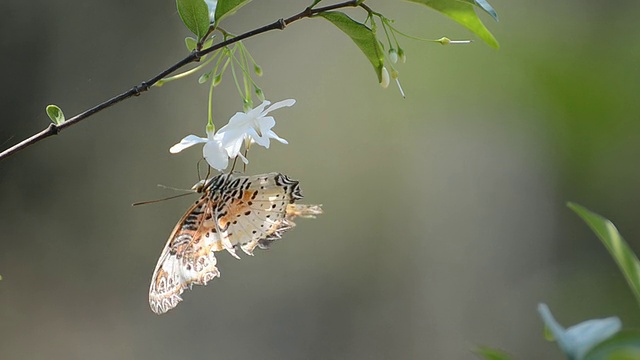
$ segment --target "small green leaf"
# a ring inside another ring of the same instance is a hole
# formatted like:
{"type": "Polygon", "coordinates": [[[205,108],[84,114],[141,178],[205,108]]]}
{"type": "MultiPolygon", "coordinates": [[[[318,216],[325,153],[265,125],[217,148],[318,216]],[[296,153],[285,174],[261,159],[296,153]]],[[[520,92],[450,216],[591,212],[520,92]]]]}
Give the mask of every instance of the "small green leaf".
{"type": "Polygon", "coordinates": [[[239,9],[251,1],[252,0],[219,0],[216,6],[215,15],[215,22],[216,26],[225,18],[235,13],[239,9]]]}
{"type": "Polygon", "coordinates": [[[487,360],[509,360],[513,358],[504,352],[500,350],[482,346],[473,351],[480,357],[487,360]]]}
{"type": "Polygon", "coordinates": [[[598,237],[610,253],[618,265],[626,279],[639,304],[640,304],[640,263],[637,257],[629,247],[621,236],[612,222],[601,216],[592,212],[585,208],[575,203],[568,203],[568,207],[581,217],[598,237]]]}
{"type": "Polygon", "coordinates": [[[214,39],[213,38],[209,38],[203,43],[202,48],[205,49],[206,49],[212,46],[213,44],[214,39]]]}
{"type": "Polygon", "coordinates": [[[592,349],[585,355],[584,360],[625,360],[640,359],[640,332],[636,330],[624,330],[599,344],[592,349]]]}
{"type": "Polygon", "coordinates": [[[368,59],[371,63],[378,77],[378,82],[382,82],[382,69],[384,65],[384,51],[373,30],[365,25],[354,20],[342,12],[323,12],[317,15],[331,22],[351,38],[368,59]]]}
{"type": "Polygon", "coordinates": [[[186,37],[185,39],[185,43],[186,47],[189,51],[193,51],[196,49],[197,43],[197,39],[195,39],[191,37],[186,37]]]}
{"type": "Polygon", "coordinates": [[[180,17],[187,28],[194,34],[195,34],[198,40],[202,39],[207,34],[210,25],[209,12],[208,7],[204,0],[176,0],[177,8],[180,17]]]}
{"type": "Polygon", "coordinates": [[[48,105],[46,108],[46,112],[49,117],[54,124],[56,125],[60,125],[65,121],[65,117],[62,111],[58,106],[54,105],[48,105]]]}
{"type": "MultiPolygon", "coordinates": [[[[466,27],[478,36],[489,45],[495,48],[499,47],[498,42],[485,26],[477,15],[474,9],[474,5],[478,5],[490,14],[495,13],[493,9],[486,1],[462,0],[407,0],[409,1],[425,5],[434,9],[440,12],[466,27]]],[[[497,19],[497,14],[495,18],[497,19]]]]}

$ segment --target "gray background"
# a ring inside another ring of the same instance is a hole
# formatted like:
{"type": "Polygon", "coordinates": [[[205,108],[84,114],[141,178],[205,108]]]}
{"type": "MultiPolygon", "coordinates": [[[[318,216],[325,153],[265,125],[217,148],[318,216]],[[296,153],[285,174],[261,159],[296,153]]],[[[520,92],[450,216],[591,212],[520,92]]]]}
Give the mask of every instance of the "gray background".
{"type": "MultiPolygon", "coordinates": [[[[613,220],[634,249],[640,250],[639,199],[640,111],[640,40],[636,22],[639,6],[633,1],[491,1],[502,21],[495,23],[484,14],[480,15],[503,45],[497,52],[478,40],[468,46],[444,46],[401,38],[409,62],[398,66],[407,98],[402,100],[396,88],[380,89],[368,62],[350,40],[324,20],[309,20],[245,41],[266,74],[258,80],[272,101],[293,97],[299,101],[293,108],[278,110],[276,132],[291,143],[251,151],[249,173],[280,171],[300,180],[308,203],[323,203],[326,213],[315,220],[304,220],[270,251],[237,261],[224,252],[218,256],[222,278],[184,294],[185,302],[159,318],[148,309],[147,294],[151,272],[171,229],[195,196],[132,209],[131,203],[175,194],[155,184],[187,188],[197,181],[198,148],[172,156],[167,149],[188,133],[205,134],[207,88],[190,79],[165,85],[103,112],[0,163],[0,358],[7,359],[467,359],[477,344],[501,347],[522,359],[561,358],[557,349],[543,339],[536,305],[544,300],[565,326],[590,318],[620,315],[626,327],[638,326],[640,314],[624,281],[605,249],[564,203],[574,200],[613,220]]],[[[182,39],[188,35],[176,14],[174,1],[0,1],[0,65],[2,69],[0,140],[3,149],[48,125],[44,107],[55,102],[69,117],[151,77],[186,55],[182,39]]],[[[431,10],[404,1],[367,1],[408,33],[427,38],[474,38],[468,31],[431,10]]],[[[239,33],[298,12],[308,3],[299,1],[254,1],[229,21],[226,30],[239,33]]],[[[221,125],[242,106],[230,78],[225,78],[215,97],[216,123],[221,125]]]]}

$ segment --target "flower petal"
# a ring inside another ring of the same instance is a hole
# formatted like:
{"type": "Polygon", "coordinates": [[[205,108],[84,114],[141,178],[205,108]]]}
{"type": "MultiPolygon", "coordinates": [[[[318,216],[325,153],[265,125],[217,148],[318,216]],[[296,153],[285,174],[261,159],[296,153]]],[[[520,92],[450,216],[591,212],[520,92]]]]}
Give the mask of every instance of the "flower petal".
{"type": "Polygon", "coordinates": [[[243,154],[239,152],[237,155],[240,157],[244,164],[248,164],[249,162],[249,161],[243,154]]]}
{"type": "Polygon", "coordinates": [[[243,112],[238,112],[232,116],[229,121],[228,124],[219,129],[218,132],[221,132],[228,131],[229,128],[241,127],[246,126],[250,126],[251,124],[251,120],[254,118],[249,116],[243,112]]]}
{"type": "Polygon", "coordinates": [[[284,139],[279,137],[276,133],[270,130],[269,131],[266,135],[270,138],[272,138],[284,144],[288,144],[288,141],[284,139]]]}
{"type": "Polygon", "coordinates": [[[265,133],[275,126],[276,122],[274,118],[270,116],[264,116],[266,117],[259,118],[257,122],[258,129],[255,129],[260,131],[260,133],[265,133]]]}
{"type": "Polygon", "coordinates": [[[226,132],[218,132],[213,138],[221,143],[221,147],[225,149],[229,157],[233,158],[237,156],[240,151],[245,136],[245,132],[234,129],[226,132]]]}
{"type": "Polygon", "coordinates": [[[256,130],[252,128],[251,128],[247,131],[246,135],[249,139],[261,146],[266,147],[264,148],[269,148],[269,143],[270,143],[269,139],[264,133],[260,134],[258,134],[256,130]]]}
{"type": "Polygon", "coordinates": [[[214,168],[218,170],[224,170],[228,166],[228,162],[229,158],[226,151],[222,147],[221,143],[218,141],[209,141],[204,144],[203,150],[203,155],[209,165],[214,168]]]}
{"type": "Polygon", "coordinates": [[[263,112],[265,108],[271,104],[271,102],[267,100],[264,100],[261,104],[247,112],[246,115],[252,118],[258,118],[264,115],[263,112]]]}
{"type": "Polygon", "coordinates": [[[195,135],[188,135],[180,141],[180,143],[174,145],[168,150],[172,153],[178,153],[187,148],[199,143],[207,142],[208,140],[209,139],[199,137],[195,135]]]}
{"type": "Polygon", "coordinates": [[[287,100],[280,101],[275,103],[265,110],[265,114],[283,107],[289,107],[293,106],[296,102],[296,100],[294,99],[285,99],[287,100]]]}

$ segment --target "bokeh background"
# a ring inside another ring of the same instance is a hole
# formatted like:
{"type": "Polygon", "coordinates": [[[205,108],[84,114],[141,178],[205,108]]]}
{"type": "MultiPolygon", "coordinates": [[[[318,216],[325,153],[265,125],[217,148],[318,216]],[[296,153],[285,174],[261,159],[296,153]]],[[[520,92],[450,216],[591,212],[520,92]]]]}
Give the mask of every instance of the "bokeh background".
{"type": "MultiPolygon", "coordinates": [[[[409,61],[397,66],[407,97],[403,100],[396,88],[381,89],[368,62],[351,41],[322,19],[305,20],[245,42],[266,73],[259,81],[270,100],[298,99],[294,108],[278,110],[276,132],[291,143],[251,151],[249,174],[280,171],[300,180],[307,203],[324,203],[325,214],[315,220],[303,220],[269,251],[237,261],[224,252],[218,255],[222,278],[184,294],[185,301],[167,315],[157,316],[148,309],[147,294],[150,276],[172,227],[196,196],[135,208],[130,203],[176,194],[155,184],[187,188],[197,181],[198,148],[172,156],[167,149],[188,133],[205,134],[207,88],[192,79],[171,83],[113,107],[0,163],[0,359],[469,359],[476,345],[498,346],[521,359],[562,358],[554,345],[544,341],[536,305],[546,301],[561,323],[569,325],[591,318],[619,315],[627,328],[640,325],[640,312],[615,265],[597,239],[564,204],[575,201],[613,220],[634,249],[640,251],[640,166],[640,37],[636,22],[640,7],[636,1],[491,1],[502,19],[496,24],[485,14],[480,15],[502,45],[498,52],[479,41],[467,46],[447,46],[401,39],[409,61]]],[[[183,38],[188,35],[176,14],[174,1],[0,1],[0,65],[2,70],[0,140],[3,149],[48,125],[44,107],[55,102],[69,117],[155,75],[185,55],[183,38]]],[[[430,9],[409,2],[372,0],[370,6],[397,20],[397,28],[425,38],[474,39],[467,30],[430,9]]],[[[300,11],[307,1],[253,1],[227,23],[227,30],[239,33],[300,11]]],[[[242,107],[230,77],[216,90],[215,111],[218,127],[242,107]]]]}

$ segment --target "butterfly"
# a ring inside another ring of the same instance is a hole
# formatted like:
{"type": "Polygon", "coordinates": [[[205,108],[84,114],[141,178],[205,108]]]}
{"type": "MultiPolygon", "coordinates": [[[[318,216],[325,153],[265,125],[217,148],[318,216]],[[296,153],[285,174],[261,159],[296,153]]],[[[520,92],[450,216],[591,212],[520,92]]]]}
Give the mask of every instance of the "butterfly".
{"type": "Polygon", "coordinates": [[[236,252],[238,248],[248,255],[252,255],[255,248],[267,249],[275,241],[281,238],[282,234],[295,226],[293,219],[297,216],[311,218],[323,212],[320,205],[293,204],[302,197],[299,182],[279,173],[274,173],[250,176],[243,176],[235,174],[220,174],[204,182],[198,190],[204,194],[185,213],[174,228],[159,258],[152,277],[149,293],[149,303],[153,313],[163,314],[176,306],[182,300],[181,295],[185,289],[190,288],[194,285],[204,285],[220,275],[214,252],[225,250],[238,259],[236,252]]]}

